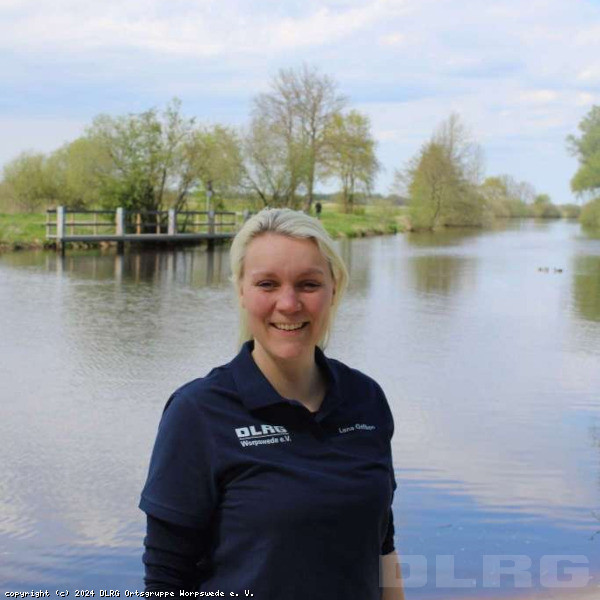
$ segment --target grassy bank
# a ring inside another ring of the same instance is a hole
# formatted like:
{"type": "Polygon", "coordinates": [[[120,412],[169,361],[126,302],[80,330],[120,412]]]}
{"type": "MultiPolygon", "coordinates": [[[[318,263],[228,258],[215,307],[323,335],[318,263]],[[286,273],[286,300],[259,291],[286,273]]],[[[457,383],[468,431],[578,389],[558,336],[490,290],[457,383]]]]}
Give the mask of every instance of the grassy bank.
{"type": "MultiPolygon", "coordinates": [[[[387,206],[362,206],[357,208],[357,214],[344,214],[335,204],[325,204],[321,218],[323,224],[332,237],[360,237],[372,235],[380,235],[400,232],[406,229],[401,211],[387,206]]],[[[5,251],[25,249],[36,249],[53,247],[53,243],[46,240],[44,223],[46,218],[44,213],[25,214],[19,213],[10,214],[0,213],[0,250],[5,251]]]]}
{"type": "Polygon", "coordinates": [[[324,204],[321,216],[322,223],[332,237],[362,237],[366,236],[391,234],[406,231],[406,224],[404,218],[404,212],[398,209],[385,206],[358,206],[355,214],[346,214],[340,211],[337,205],[324,204]]]}
{"type": "Polygon", "coordinates": [[[45,236],[45,214],[40,213],[26,214],[6,214],[0,213],[0,250],[13,250],[33,248],[41,248],[49,246],[45,236]]]}

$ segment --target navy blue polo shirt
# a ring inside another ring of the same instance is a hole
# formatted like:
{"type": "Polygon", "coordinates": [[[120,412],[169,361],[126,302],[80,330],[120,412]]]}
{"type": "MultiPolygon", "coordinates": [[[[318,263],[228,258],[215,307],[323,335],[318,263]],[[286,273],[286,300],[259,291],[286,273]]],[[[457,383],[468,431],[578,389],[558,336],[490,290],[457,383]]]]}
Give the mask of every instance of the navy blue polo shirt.
{"type": "Polygon", "coordinates": [[[315,360],[327,379],[327,391],[319,411],[313,414],[299,402],[281,397],[258,368],[251,354],[254,345],[250,340],[230,363],[216,368],[206,376],[186,384],[172,395],[163,412],[140,505],[147,514],[174,524],[198,528],[206,542],[206,557],[199,591],[245,594],[247,589],[256,600],[328,599],[379,600],[379,557],[394,550],[391,505],[395,486],[390,443],[393,430],[392,416],[383,391],[374,380],[315,349],[315,360]]]}

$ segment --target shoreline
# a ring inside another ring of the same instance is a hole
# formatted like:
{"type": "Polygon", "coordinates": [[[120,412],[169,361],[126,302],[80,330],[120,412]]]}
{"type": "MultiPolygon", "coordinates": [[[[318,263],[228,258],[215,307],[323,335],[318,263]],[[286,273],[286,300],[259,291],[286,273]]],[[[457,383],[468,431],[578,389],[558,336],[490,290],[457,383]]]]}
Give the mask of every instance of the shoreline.
{"type": "MultiPolygon", "coordinates": [[[[56,242],[46,240],[42,241],[38,241],[28,242],[0,242],[0,254],[4,253],[41,250],[56,252],[56,242]]],[[[379,229],[363,228],[357,228],[356,230],[348,233],[339,231],[329,233],[333,239],[350,239],[394,235],[407,232],[404,230],[379,229]]],[[[108,249],[112,246],[116,246],[116,242],[95,242],[91,243],[83,242],[72,242],[67,246],[66,250],[87,250],[108,249]]],[[[174,244],[162,243],[164,244],[147,245],[153,249],[160,248],[166,248],[199,246],[203,246],[205,243],[195,244],[174,244]]]]}

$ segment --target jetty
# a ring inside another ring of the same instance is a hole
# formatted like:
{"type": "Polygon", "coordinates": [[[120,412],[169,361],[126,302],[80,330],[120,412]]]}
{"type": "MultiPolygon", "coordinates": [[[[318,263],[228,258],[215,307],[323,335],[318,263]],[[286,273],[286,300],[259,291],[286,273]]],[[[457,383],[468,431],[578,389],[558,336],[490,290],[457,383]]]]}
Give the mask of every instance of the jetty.
{"type": "Polygon", "coordinates": [[[248,211],[239,212],[225,211],[178,211],[174,209],[164,210],[127,210],[121,207],[111,210],[77,210],[60,206],[46,211],[46,239],[55,240],[57,251],[64,253],[67,244],[72,243],[116,242],[118,252],[123,252],[125,243],[148,244],[166,243],[173,244],[181,243],[206,242],[211,249],[216,241],[232,238],[252,213],[248,211]]]}

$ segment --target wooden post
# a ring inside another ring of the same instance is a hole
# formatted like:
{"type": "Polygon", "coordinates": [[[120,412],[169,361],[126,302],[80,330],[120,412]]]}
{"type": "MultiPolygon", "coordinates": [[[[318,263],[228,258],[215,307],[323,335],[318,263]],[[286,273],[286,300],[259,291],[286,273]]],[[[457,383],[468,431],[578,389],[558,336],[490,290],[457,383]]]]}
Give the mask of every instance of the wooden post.
{"type": "Polygon", "coordinates": [[[57,250],[63,255],[65,250],[64,244],[65,230],[65,221],[66,217],[65,212],[65,206],[58,206],[56,209],[56,230],[57,250]]]}
{"type": "Polygon", "coordinates": [[[175,209],[172,208],[168,210],[168,234],[171,235],[175,235],[177,232],[177,227],[176,214],[175,209]]]}
{"type": "Polygon", "coordinates": [[[45,226],[46,234],[46,238],[48,238],[50,234],[50,223],[51,225],[50,216],[50,211],[48,208],[46,211],[46,222],[45,226]]]}
{"type": "Polygon", "coordinates": [[[141,234],[141,213],[139,212],[137,213],[136,214],[136,234],[141,234]]]}
{"type": "MultiPolygon", "coordinates": [[[[124,236],[125,230],[125,226],[124,217],[125,215],[124,210],[121,206],[116,209],[116,220],[115,224],[116,228],[116,236],[124,236]]],[[[118,254],[122,254],[124,251],[124,240],[117,240],[117,250],[118,254]]]]}
{"type": "Polygon", "coordinates": [[[94,212],[94,227],[93,232],[94,230],[94,235],[97,235],[98,233],[98,213],[96,212],[94,212]]]}
{"type": "Polygon", "coordinates": [[[208,231],[209,235],[207,248],[210,250],[214,250],[214,244],[215,222],[215,212],[211,209],[208,213],[208,231]]]}

